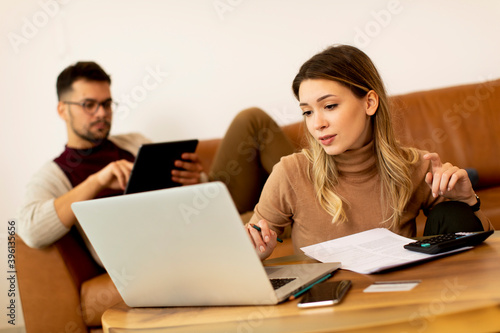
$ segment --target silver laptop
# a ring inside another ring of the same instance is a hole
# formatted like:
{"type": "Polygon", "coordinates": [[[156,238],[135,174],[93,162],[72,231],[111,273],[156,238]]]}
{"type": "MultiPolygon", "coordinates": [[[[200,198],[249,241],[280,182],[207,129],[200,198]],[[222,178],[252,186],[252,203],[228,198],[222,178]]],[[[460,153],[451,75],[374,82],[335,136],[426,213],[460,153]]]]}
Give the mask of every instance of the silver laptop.
{"type": "Polygon", "coordinates": [[[243,305],[277,304],[331,274],[340,267],[340,263],[321,263],[264,267],[261,262],[248,236],[226,186],[219,182],[206,183],[73,203],[72,208],[83,229],[126,304],[132,307],[243,305]],[[289,282],[275,290],[272,281],[275,280],[289,282]]]}

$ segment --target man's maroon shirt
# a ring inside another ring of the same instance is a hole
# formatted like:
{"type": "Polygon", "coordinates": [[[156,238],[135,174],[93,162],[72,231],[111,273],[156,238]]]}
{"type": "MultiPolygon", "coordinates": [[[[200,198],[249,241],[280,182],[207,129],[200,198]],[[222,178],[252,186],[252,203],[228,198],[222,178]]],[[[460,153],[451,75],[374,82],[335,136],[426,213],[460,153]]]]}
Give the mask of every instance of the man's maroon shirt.
{"type": "MultiPolygon", "coordinates": [[[[118,147],[107,139],[94,147],[89,149],[74,149],[66,147],[62,154],[53,161],[61,168],[68,178],[74,188],[91,175],[99,171],[110,163],[121,159],[125,159],[133,163],[135,158],[131,153],[118,147]]],[[[106,197],[123,194],[123,190],[117,190],[105,189],[98,194],[96,198],[106,197]]]]}

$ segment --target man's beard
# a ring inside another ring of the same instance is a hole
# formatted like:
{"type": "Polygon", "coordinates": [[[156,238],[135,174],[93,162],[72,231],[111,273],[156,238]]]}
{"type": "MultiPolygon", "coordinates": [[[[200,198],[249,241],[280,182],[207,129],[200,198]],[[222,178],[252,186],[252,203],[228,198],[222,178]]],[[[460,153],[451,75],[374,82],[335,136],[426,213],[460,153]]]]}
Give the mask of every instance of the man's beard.
{"type": "Polygon", "coordinates": [[[98,120],[90,124],[88,128],[91,128],[94,125],[99,123],[103,123],[107,125],[107,130],[99,131],[96,133],[92,132],[88,129],[84,132],[81,132],[76,129],[73,125],[73,123],[71,123],[71,127],[73,131],[76,135],[82,139],[92,143],[96,145],[107,139],[109,135],[110,129],[110,122],[105,120],[98,120]]]}

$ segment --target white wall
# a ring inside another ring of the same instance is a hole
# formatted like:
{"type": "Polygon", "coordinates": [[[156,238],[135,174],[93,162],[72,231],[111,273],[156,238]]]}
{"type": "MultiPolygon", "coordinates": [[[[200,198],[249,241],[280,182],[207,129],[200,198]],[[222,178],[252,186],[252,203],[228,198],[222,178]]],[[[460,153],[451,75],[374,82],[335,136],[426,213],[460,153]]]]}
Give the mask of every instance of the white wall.
{"type": "MultiPolygon", "coordinates": [[[[68,65],[79,60],[95,60],[112,75],[114,97],[124,105],[115,116],[113,132],[140,131],[154,140],[173,140],[196,137],[202,139],[222,136],[230,121],[238,110],[251,106],[264,107],[281,125],[299,120],[299,110],[291,92],[291,82],[300,65],[311,56],[332,43],[342,43],[356,45],[365,51],[377,65],[391,94],[499,78],[500,2],[481,0],[414,1],[382,0],[343,1],[339,0],[158,0],[154,1],[124,0],[3,0],[0,4],[0,67],[2,163],[0,169],[2,191],[0,197],[0,235],[5,236],[7,219],[15,217],[28,177],[45,162],[57,156],[62,150],[66,141],[65,128],[56,113],[55,80],[60,71],[68,65]],[[151,71],[156,72],[158,81],[152,80],[151,71]]],[[[0,265],[4,264],[5,251],[0,250],[0,265]]]]}

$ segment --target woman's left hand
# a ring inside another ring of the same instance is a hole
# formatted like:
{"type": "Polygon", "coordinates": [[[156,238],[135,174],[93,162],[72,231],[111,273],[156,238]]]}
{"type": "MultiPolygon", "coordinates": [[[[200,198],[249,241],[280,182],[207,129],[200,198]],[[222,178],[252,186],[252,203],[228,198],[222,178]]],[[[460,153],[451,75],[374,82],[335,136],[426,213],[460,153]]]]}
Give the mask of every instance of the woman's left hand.
{"type": "Polygon", "coordinates": [[[423,158],[431,161],[431,172],[426,173],[425,180],[430,187],[434,198],[439,195],[452,200],[459,201],[472,205],[476,203],[476,197],[466,170],[458,168],[450,163],[442,163],[438,153],[427,153],[423,158]]]}

